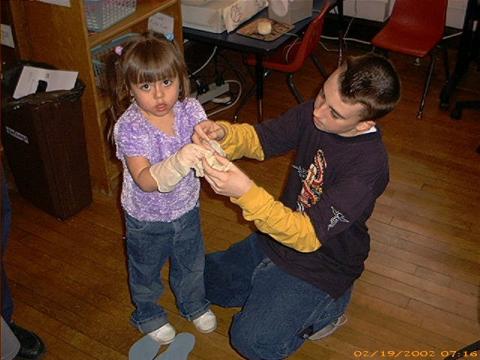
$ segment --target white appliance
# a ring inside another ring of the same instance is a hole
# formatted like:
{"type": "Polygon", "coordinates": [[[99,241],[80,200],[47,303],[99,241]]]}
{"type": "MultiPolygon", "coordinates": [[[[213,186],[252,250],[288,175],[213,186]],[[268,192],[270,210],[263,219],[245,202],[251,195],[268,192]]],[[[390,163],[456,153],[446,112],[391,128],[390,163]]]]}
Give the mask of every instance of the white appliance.
{"type": "Polygon", "coordinates": [[[182,12],[183,26],[195,29],[216,33],[220,33],[226,30],[230,32],[234,30],[241,24],[255,15],[267,6],[267,0],[182,0],[181,4],[182,12]]]}

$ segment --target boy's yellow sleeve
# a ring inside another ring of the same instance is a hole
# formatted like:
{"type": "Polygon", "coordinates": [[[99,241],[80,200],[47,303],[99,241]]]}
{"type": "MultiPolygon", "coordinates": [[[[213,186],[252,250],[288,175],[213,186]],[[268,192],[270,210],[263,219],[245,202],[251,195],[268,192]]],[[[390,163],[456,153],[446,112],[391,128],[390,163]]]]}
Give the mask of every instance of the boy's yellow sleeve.
{"type": "Polygon", "coordinates": [[[313,252],[321,247],[320,241],[317,237],[312,223],[308,216],[300,212],[293,211],[280,202],[275,200],[266,190],[254,184],[249,191],[239,198],[230,198],[231,202],[240,206],[243,212],[243,216],[246,220],[253,221],[259,230],[270,235],[274,239],[287,246],[301,252],[313,252]]]}
{"type": "Polygon", "coordinates": [[[232,124],[226,121],[217,121],[217,124],[224,128],[226,135],[224,139],[219,142],[222,148],[226,152],[228,160],[235,160],[244,157],[246,157],[258,160],[264,160],[264,153],[258,136],[253,126],[249,124],[232,124]]]}

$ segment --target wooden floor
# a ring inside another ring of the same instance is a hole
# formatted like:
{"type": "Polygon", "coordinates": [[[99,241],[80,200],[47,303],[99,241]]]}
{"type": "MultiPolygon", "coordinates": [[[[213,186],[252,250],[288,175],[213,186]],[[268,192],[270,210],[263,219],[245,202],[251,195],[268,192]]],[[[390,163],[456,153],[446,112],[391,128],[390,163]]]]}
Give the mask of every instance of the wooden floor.
{"type": "MultiPolygon", "coordinates": [[[[441,359],[454,350],[479,339],[480,335],[480,156],[475,151],[480,142],[480,112],[465,111],[461,121],[451,121],[448,113],[439,109],[439,94],[444,78],[441,63],[436,69],[423,120],[417,120],[415,116],[427,64],[415,66],[410,58],[391,56],[403,80],[403,98],[396,111],[380,122],[391,160],[391,181],[368,223],[372,238],[371,251],[364,274],[356,284],[351,304],[347,311],[348,323],[323,341],[308,342],[291,358],[299,360],[382,358],[418,358],[441,359]]],[[[127,359],[129,348],[141,335],[127,322],[132,309],[127,284],[122,223],[117,194],[110,196],[95,193],[93,204],[75,216],[62,222],[33,207],[13,190],[11,194],[14,209],[13,224],[6,264],[16,305],[15,318],[18,323],[36,331],[44,340],[48,349],[45,359],[77,360],[94,359],[127,359]]],[[[207,251],[225,248],[250,233],[252,226],[241,220],[239,209],[210,192],[206,183],[202,183],[202,214],[207,251]]],[[[180,317],[171,292],[167,291],[161,302],[169,312],[170,320],[179,332],[192,332],[197,341],[189,359],[218,360],[241,359],[229,345],[228,330],[232,315],[239,309],[213,308],[219,319],[219,327],[214,333],[206,335],[196,332],[191,324],[180,317]]],[[[292,156],[284,156],[260,164],[244,160],[237,162],[253,179],[277,197],[280,193],[292,156]]],[[[265,83],[265,117],[277,115],[295,104],[281,74],[273,74],[265,83]]],[[[322,80],[313,65],[308,63],[296,78],[303,95],[313,96],[322,80]]],[[[473,71],[454,96],[463,99],[480,98],[478,74],[473,71]]],[[[335,67],[337,53],[319,48],[317,53],[330,71],[335,67]]],[[[255,103],[252,99],[242,113],[241,121],[255,122],[255,103]]],[[[232,110],[213,117],[232,119],[232,110]]],[[[352,54],[362,52],[350,46],[348,52],[352,54]]],[[[229,53],[235,63],[234,53],[229,53]]]]}

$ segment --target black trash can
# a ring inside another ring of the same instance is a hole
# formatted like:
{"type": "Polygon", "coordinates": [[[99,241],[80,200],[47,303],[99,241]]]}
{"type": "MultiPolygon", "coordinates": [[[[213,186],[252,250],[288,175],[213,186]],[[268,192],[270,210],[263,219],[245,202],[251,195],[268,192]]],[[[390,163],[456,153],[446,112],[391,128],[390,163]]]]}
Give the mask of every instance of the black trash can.
{"type": "Polygon", "coordinates": [[[6,157],[20,194],[38,207],[59,219],[63,220],[77,213],[92,202],[92,195],[82,113],[81,98],[85,85],[77,79],[74,89],[32,94],[17,100],[11,98],[23,65],[29,65],[51,69],[53,67],[43,64],[23,63],[4,74],[3,81],[2,120],[2,136],[6,157]]]}

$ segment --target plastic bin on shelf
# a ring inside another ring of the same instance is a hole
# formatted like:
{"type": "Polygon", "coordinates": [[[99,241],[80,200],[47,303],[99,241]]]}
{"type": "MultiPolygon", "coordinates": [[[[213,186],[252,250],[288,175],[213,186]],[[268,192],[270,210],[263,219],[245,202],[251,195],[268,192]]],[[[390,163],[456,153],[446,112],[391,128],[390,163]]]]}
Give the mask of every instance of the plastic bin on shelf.
{"type": "Polygon", "coordinates": [[[87,29],[93,32],[99,32],[111,26],[133,13],[136,10],[137,0],[84,0],[86,17],[87,19],[87,29]]]}
{"type": "Polygon", "coordinates": [[[53,67],[43,64],[25,63],[5,73],[3,81],[2,118],[2,140],[7,160],[18,190],[21,195],[39,208],[56,217],[63,220],[77,213],[92,202],[92,196],[82,112],[81,99],[85,86],[79,79],[72,90],[64,90],[31,94],[16,100],[11,98],[23,65],[28,65],[51,69],[53,67]]]}
{"type": "Polygon", "coordinates": [[[107,89],[106,66],[105,60],[112,52],[116,46],[124,44],[129,38],[133,36],[138,35],[137,33],[128,33],[121,36],[106,43],[97,46],[91,49],[93,68],[95,78],[95,82],[97,87],[103,90],[107,89]]]}

